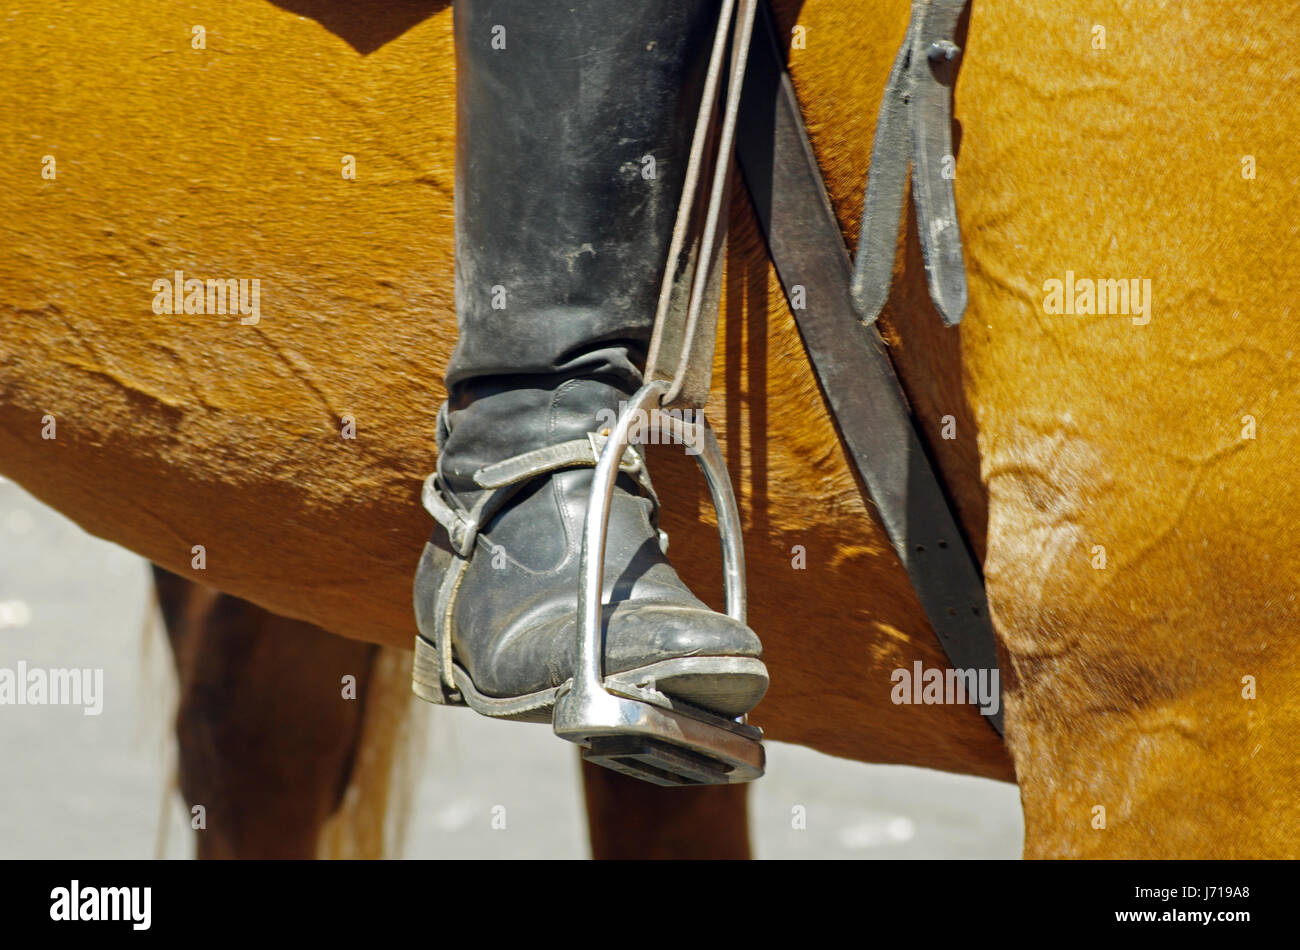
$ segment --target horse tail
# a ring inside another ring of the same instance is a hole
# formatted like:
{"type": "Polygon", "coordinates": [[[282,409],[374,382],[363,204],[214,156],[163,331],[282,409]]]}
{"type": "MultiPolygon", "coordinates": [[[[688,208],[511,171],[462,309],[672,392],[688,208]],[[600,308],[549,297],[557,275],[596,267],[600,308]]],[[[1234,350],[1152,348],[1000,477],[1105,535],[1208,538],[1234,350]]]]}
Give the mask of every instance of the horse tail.
{"type": "Polygon", "coordinates": [[[411,652],[389,647],[376,649],[365,693],[363,718],[348,780],[338,807],[322,827],[317,840],[317,858],[364,859],[401,856],[421,761],[428,716],[412,716],[415,698],[410,689],[411,652]]]}

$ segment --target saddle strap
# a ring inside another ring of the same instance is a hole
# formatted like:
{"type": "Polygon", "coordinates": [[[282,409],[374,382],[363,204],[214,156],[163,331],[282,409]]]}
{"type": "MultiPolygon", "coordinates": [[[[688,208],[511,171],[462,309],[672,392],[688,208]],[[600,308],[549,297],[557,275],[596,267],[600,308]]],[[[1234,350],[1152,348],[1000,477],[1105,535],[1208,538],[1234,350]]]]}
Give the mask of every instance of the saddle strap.
{"type": "MultiPolygon", "coordinates": [[[[791,307],[810,360],[845,447],[948,658],[956,670],[998,669],[998,658],[982,574],[916,430],[911,411],[876,325],[859,320],[850,289],[852,268],[769,16],[757,20],[742,100],[737,142],[740,166],[772,258],[788,299],[795,284],[804,287],[804,307],[791,307]]],[[[985,717],[1002,734],[1001,703],[996,711],[985,717]]],[[[892,263],[897,232],[888,244],[892,263]]]]}

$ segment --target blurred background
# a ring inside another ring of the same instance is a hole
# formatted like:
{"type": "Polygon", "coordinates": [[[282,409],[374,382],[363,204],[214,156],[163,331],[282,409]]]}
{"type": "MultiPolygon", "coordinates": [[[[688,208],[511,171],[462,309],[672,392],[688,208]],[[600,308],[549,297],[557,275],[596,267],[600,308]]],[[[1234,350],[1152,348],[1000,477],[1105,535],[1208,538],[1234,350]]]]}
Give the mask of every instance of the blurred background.
{"type": "MultiPolygon", "coordinates": [[[[195,852],[187,808],[174,787],[175,752],[171,729],[176,697],[175,679],[146,561],[119,547],[91,536],[0,477],[0,666],[103,668],[104,711],[88,717],[76,706],[0,706],[0,858],[189,858],[195,852]]],[[[832,758],[801,747],[768,742],[768,774],[750,793],[751,833],[757,858],[1019,858],[1024,826],[1016,787],[1009,784],[903,766],[876,766],[832,758]],[[807,828],[791,827],[794,807],[803,806],[807,828]]],[[[420,705],[415,715],[428,718],[427,741],[403,856],[417,858],[581,858],[589,856],[577,756],[543,726],[495,722],[463,710],[420,705]],[[506,807],[507,828],[491,827],[496,805],[506,807]]]]}

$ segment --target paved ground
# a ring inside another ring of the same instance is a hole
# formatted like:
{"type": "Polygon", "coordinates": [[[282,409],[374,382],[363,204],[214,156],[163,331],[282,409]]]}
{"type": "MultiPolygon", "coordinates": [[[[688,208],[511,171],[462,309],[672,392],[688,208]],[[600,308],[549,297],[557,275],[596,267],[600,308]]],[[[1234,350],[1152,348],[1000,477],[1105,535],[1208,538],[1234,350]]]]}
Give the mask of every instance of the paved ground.
{"type": "MultiPolygon", "coordinates": [[[[184,807],[166,788],[173,758],[168,731],[174,695],[169,658],[153,608],[146,563],[123,549],[93,538],[10,483],[0,480],[0,667],[13,669],[21,659],[31,668],[87,667],[104,669],[104,712],[88,717],[77,707],[0,705],[0,858],[188,857],[193,851],[184,807]]],[[[1024,832],[1016,789],[1011,785],[906,767],[872,766],[827,757],[797,746],[768,743],[769,773],[754,789],[751,807],[756,852],[760,858],[841,858],[1018,857],[1024,832]],[[791,828],[795,805],[805,809],[807,830],[791,828]]],[[[554,739],[545,727],[493,722],[463,710],[427,708],[432,720],[407,857],[586,857],[576,759],[567,745],[554,739]],[[496,805],[505,806],[505,829],[491,827],[496,805]]]]}

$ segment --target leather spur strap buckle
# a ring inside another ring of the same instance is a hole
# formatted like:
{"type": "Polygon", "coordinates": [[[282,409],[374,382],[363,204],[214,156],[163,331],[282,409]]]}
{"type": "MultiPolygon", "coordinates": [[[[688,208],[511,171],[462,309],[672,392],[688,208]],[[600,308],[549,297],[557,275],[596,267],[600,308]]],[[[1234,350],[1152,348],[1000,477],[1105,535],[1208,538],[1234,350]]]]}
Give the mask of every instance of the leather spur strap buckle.
{"type": "Polygon", "coordinates": [[[605,442],[593,477],[585,523],[579,571],[578,660],[571,686],[557,697],[553,717],[554,733],[583,747],[584,759],[661,786],[726,784],[751,781],[763,775],[765,759],[760,730],[747,724],[744,717],[732,720],[674,702],[661,694],[606,683],[603,670],[602,590],[609,511],[620,460],[629,447],[632,425],[644,414],[675,430],[674,435],[693,447],[711,492],[722,539],[727,615],[745,623],[746,599],[739,513],[717,441],[706,422],[688,423],[662,412],[659,407],[671,384],[655,379],[645,384],[630,400],[605,442]]]}

